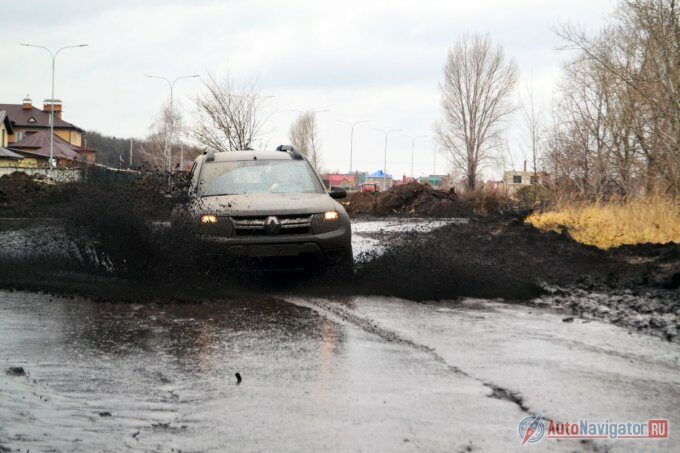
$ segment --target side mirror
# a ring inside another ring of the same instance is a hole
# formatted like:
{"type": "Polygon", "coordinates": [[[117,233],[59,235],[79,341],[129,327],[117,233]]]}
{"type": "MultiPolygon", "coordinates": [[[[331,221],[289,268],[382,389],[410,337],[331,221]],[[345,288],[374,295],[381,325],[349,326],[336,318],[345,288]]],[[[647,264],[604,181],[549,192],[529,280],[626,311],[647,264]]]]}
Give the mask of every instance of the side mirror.
{"type": "Polygon", "coordinates": [[[346,190],[342,187],[336,186],[332,186],[331,189],[330,194],[331,198],[336,199],[340,199],[344,198],[348,195],[347,194],[346,190]]]}

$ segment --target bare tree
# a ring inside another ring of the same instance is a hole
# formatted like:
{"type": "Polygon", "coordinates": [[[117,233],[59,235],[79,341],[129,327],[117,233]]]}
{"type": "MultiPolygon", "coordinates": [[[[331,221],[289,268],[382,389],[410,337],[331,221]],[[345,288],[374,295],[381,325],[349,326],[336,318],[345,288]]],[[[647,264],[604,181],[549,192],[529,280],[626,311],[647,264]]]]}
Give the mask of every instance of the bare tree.
{"type": "Polygon", "coordinates": [[[514,111],[514,107],[509,101],[516,82],[518,70],[514,61],[506,59],[503,49],[499,46],[494,47],[488,35],[475,35],[462,37],[449,51],[444,71],[444,79],[441,85],[443,118],[434,126],[436,137],[440,144],[446,151],[453,165],[465,172],[467,181],[466,185],[468,190],[474,190],[479,171],[500,139],[504,120],[514,111]]]}
{"type": "Polygon", "coordinates": [[[178,109],[171,109],[169,102],[163,105],[157,117],[149,129],[149,134],[145,140],[139,144],[137,150],[140,155],[139,160],[150,164],[159,168],[167,168],[168,164],[168,154],[169,144],[172,143],[174,137],[182,134],[183,127],[183,120],[178,109]]]}
{"type": "Polygon", "coordinates": [[[320,142],[315,113],[311,110],[300,113],[292,125],[289,132],[289,138],[292,145],[308,158],[316,170],[320,170],[321,163],[320,142]]]}
{"type": "MultiPolygon", "coordinates": [[[[189,128],[186,127],[182,110],[176,105],[171,111],[169,103],[165,103],[162,107],[157,117],[149,129],[149,133],[145,139],[135,141],[132,149],[135,163],[145,163],[160,169],[167,169],[169,144],[172,144],[173,153],[170,169],[182,169],[186,160],[192,160],[203,151],[190,143],[189,128]]],[[[127,159],[130,151],[124,155],[127,159]]]]}
{"type": "Polygon", "coordinates": [[[636,166],[640,166],[640,173],[647,191],[661,189],[666,192],[680,193],[680,7],[675,0],[622,0],[619,5],[609,26],[599,34],[590,36],[581,29],[571,25],[564,25],[556,31],[567,43],[566,48],[576,51],[575,64],[585,67],[601,81],[599,96],[603,100],[602,123],[609,129],[604,143],[610,153],[624,186],[628,193],[634,184],[636,166]]]}
{"type": "Polygon", "coordinates": [[[538,164],[541,158],[540,154],[543,143],[545,133],[543,120],[544,116],[541,108],[537,105],[534,97],[533,84],[529,82],[525,87],[526,97],[521,100],[521,110],[523,121],[523,125],[525,140],[531,154],[533,172],[535,177],[538,172],[538,164]]]}
{"type": "Polygon", "coordinates": [[[267,97],[259,94],[254,83],[248,84],[237,84],[228,76],[218,82],[211,74],[204,84],[204,92],[198,96],[195,102],[196,108],[195,126],[193,130],[194,137],[200,144],[216,151],[230,151],[251,149],[256,141],[262,138],[264,126],[271,115],[268,108],[267,97]]]}

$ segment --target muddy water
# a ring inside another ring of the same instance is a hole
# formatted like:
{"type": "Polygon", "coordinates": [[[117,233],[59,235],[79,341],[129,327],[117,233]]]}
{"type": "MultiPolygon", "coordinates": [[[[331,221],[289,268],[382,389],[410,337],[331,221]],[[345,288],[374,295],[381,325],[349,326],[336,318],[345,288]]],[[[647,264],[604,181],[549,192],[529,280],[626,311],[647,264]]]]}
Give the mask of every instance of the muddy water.
{"type": "Polygon", "coordinates": [[[451,374],[448,369],[417,350],[382,340],[368,333],[333,321],[309,309],[282,302],[261,300],[218,302],[188,305],[121,305],[55,298],[25,293],[0,293],[0,446],[35,451],[140,451],[276,451],[358,451],[393,451],[426,448],[439,450],[487,443],[478,424],[462,425],[461,420],[471,415],[503,430],[496,441],[513,442],[515,420],[522,414],[512,405],[485,397],[486,389],[475,381],[451,374]],[[23,366],[29,376],[11,376],[3,373],[10,366],[23,366]],[[239,385],[234,373],[239,372],[243,380],[239,385]]]}
{"type": "MultiPolygon", "coordinates": [[[[485,301],[449,302],[417,304],[396,299],[358,297],[344,300],[300,299],[265,299],[219,301],[191,304],[114,304],[17,292],[0,292],[0,447],[34,451],[468,451],[520,451],[516,424],[529,413],[538,412],[562,420],[584,417],[634,421],[654,417],[671,419],[671,426],[679,426],[678,346],[595,321],[562,323],[563,315],[485,301]],[[11,367],[23,367],[26,377],[4,373],[11,367]]],[[[600,441],[589,443],[544,440],[540,451],[603,451],[676,450],[676,437],[666,441],[600,441]]]]}
{"type": "Polygon", "coordinates": [[[352,224],[352,242],[355,261],[364,261],[375,257],[384,252],[387,246],[398,244],[399,235],[414,233],[426,233],[449,224],[464,224],[470,220],[464,218],[440,219],[396,218],[392,219],[355,220],[352,224]]]}

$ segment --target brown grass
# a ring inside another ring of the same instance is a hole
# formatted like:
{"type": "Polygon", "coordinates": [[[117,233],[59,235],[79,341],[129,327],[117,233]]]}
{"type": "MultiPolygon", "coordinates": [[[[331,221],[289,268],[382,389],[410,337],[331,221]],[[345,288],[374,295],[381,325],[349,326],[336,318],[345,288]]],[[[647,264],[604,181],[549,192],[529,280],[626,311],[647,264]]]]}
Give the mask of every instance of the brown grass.
{"type": "Polygon", "coordinates": [[[680,200],[658,196],[648,196],[627,201],[586,203],[562,203],[552,210],[545,212],[536,212],[529,216],[525,221],[542,230],[562,232],[566,228],[574,239],[582,243],[596,246],[605,249],[627,244],[680,242],[680,200]]]}
{"type": "Polygon", "coordinates": [[[477,190],[475,191],[466,191],[459,194],[460,199],[462,203],[473,210],[476,214],[487,214],[492,212],[508,210],[513,203],[504,191],[500,190],[477,190]]]}

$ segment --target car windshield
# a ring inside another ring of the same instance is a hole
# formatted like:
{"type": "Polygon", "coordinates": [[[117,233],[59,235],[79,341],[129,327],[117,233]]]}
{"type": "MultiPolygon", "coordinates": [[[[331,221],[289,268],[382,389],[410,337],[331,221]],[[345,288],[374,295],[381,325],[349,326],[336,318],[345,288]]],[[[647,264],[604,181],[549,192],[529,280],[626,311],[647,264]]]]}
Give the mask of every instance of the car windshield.
{"type": "Polygon", "coordinates": [[[279,193],[323,193],[323,187],[308,163],[303,160],[249,160],[243,161],[211,162],[204,165],[202,169],[197,190],[200,196],[279,193]]]}

